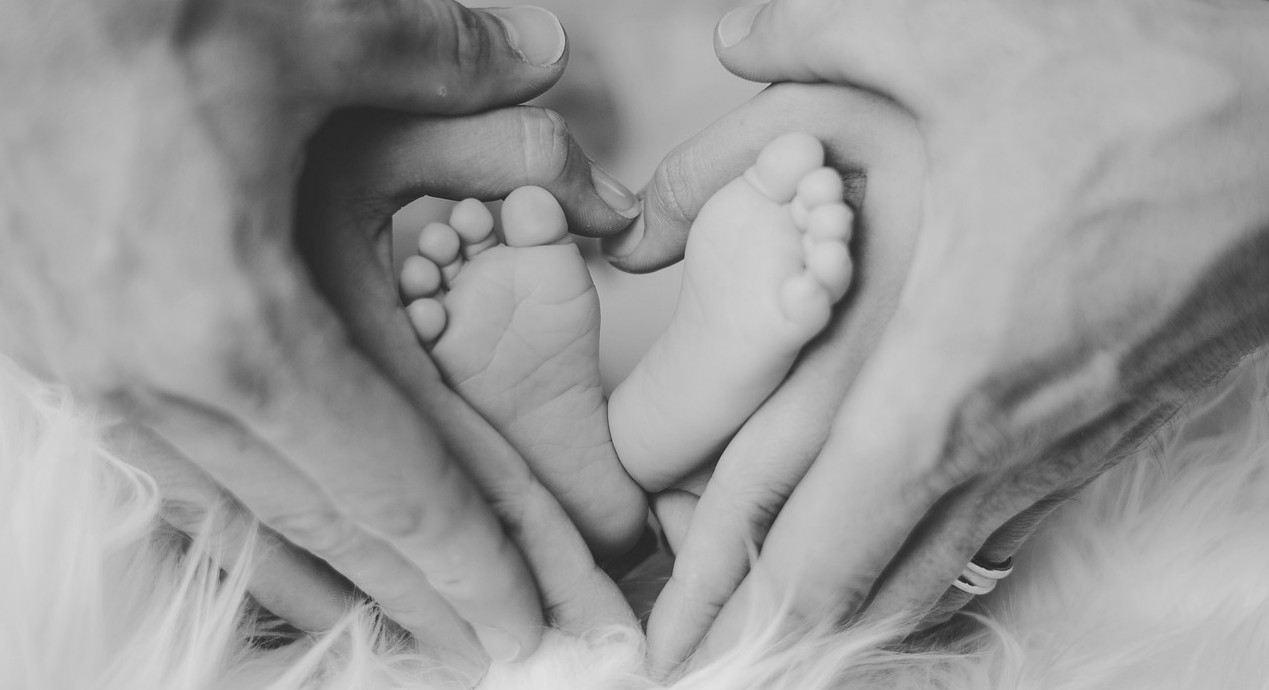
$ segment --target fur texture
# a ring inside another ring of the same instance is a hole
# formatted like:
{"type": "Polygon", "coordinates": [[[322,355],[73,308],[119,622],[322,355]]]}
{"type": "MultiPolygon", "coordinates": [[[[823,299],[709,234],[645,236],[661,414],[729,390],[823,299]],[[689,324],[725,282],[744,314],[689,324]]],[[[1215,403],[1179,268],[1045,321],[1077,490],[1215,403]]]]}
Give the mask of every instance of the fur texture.
{"type": "MultiPolygon", "coordinates": [[[[835,687],[976,689],[999,688],[1269,688],[1269,360],[1261,355],[1247,362],[1189,416],[1061,511],[1018,558],[1017,573],[977,607],[978,631],[956,649],[919,653],[894,651],[885,625],[780,640],[758,629],[735,654],[670,685],[676,690],[787,689],[822,690],[835,687]]],[[[0,688],[99,688],[119,690],[429,688],[418,656],[381,633],[370,611],[355,611],[330,634],[281,646],[259,643],[281,633],[261,623],[243,590],[243,572],[223,574],[209,564],[205,547],[165,530],[155,517],[161,498],[151,478],[109,454],[100,440],[108,422],[58,389],[39,383],[6,361],[0,364],[0,688]]],[[[524,664],[493,668],[482,686],[491,690],[540,688],[643,689],[662,687],[641,675],[642,637],[633,630],[608,628],[577,639],[551,633],[538,654],[524,664]]]]}

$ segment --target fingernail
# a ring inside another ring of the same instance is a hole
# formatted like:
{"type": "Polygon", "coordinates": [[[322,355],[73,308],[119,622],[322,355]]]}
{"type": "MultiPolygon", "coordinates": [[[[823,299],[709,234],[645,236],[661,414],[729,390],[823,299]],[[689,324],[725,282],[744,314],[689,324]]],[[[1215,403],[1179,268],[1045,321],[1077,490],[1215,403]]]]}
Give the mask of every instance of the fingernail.
{"type": "Polygon", "coordinates": [[[761,10],[765,7],[765,3],[757,5],[748,6],[736,9],[724,16],[717,26],[717,39],[722,48],[730,47],[744,39],[750,34],[754,21],[761,10]]]}
{"type": "Polygon", "coordinates": [[[510,47],[528,63],[537,66],[553,65],[563,57],[567,43],[566,34],[561,24],[554,14],[547,10],[536,6],[527,5],[511,8],[500,8],[487,10],[500,21],[504,28],[510,47]]]}
{"type": "Polygon", "coordinates": [[[598,166],[592,163],[592,180],[597,193],[616,213],[628,219],[633,219],[640,214],[641,206],[636,196],[607,172],[598,166]]]}
{"type": "Polygon", "coordinates": [[[645,233],[645,217],[641,216],[628,228],[619,234],[604,240],[602,244],[603,252],[609,260],[620,260],[630,255],[640,245],[645,233]]]}
{"type": "Polygon", "coordinates": [[[517,660],[520,654],[521,646],[517,639],[504,630],[487,626],[478,625],[474,627],[477,635],[489,656],[497,663],[507,663],[517,660]]]}
{"type": "MultiPolygon", "coordinates": [[[[488,661],[479,661],[452,650],[433,650],[439,662],[439,668],[444,670],[456,681],[464,687],[471,688],[477,687],[484,678],[488,671],[488,661]]],[[[479,650],[471,650],[478,654],[479,650]]]]}

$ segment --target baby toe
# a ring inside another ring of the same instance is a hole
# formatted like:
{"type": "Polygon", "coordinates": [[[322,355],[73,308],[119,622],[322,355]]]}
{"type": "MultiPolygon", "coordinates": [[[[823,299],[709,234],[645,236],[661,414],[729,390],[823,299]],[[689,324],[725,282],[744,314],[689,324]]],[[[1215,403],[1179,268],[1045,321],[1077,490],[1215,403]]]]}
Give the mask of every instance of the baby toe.
{"type": "Polygon", "coordinates": [[[828,324],[831,314],[831,300],[826,288],[808,273],[800,273],[788,279],[781,287],[779,298],[780,306],[786,318],[792,323],[798,326],[800,339],[808,338],[828,324]]]}
{"type": "Polygon", "coordinates": [[[558,244],[568,241],[568,225],[562,209],[554,197],[547,191],[539,187],[528,186],[515,189],[504,201],[501,211],[504,238],[507,245],[513,247],[527,247],[558,244]]]}
{"type": "Polygon", "coordinates": [[[446,282],[452,282],[461,267],[460,253],[461,243],[459,236],[453,227],[445,223],[433,222],[424,227],[419,236],[418,241],[419,254],[435,263],[439,267],[446,282]]]}
{"type": "Polygon", "coordinates": [[[450,224],[461,239],[463,256],[470,260],[483,251],[497,244],[497,240],[494,234],[494,217],[486,205],[475,199],[466,199],[455,205],[451,212],[450,224]]]}
{"type": "Polygon", "coordinates": [[[813,241],[834,241],[847,242],[850,238],[853,221],[853,214],[850,208],[843,203],[820,205],[808,212],[807,221],[805,226],[807,238],[813,241]]]}
{"type": "Polygon", "coordinates": [[[848,249],[843,243],[835,241],[810,242],[805,261],[808,273],[827,290],[831,301],[835,302],[844,296],[849,286],[852,275],[852,264],[848,249]]]}
{"type": "Polygon", "coordinates": [[[400,277],[400,287],[402,296],[407,302],[434,295],[440,290],[442,283],[442,275],[440,270],[434,262],[422,256],[415,255],[407,258],[403,265],[400,277]]]}
{"type": "Polygon", "coordinates": [[[835,170],[825,167],[821,167],[803,176],[798,183],[796,197],[808,210],[826,204],[839,203],[843,200],[844,186],[841,177],[835,170]]]}
{"type": "Polygon", "coordinates": [[[844,189],[840,174],[829,168],[819,168],[800,178],[794,198],[790,205],[790,211],[798,229],[807,230],[810,212],[823,205],[841,203],[844,189]]]}
{"type": "Polygon", "coordinates": [[[745,179],[771,200],[780,204],[787,203],[793,199],[802,178],[812,171],[824,165],[824,150],[819,141],[808,134],[796,132],[781,136],[767,145],[759,155],[754,165],[745,174],[745,179]]]}
{"type": "Polygon", "coordinates": [[[431,298],[426,298],[413,301],[406,308],[407,315],[419,339],[426,345],[430,346],[438,339],[443,332],[447,324],[447,312],[439,300],[431,298]]]}

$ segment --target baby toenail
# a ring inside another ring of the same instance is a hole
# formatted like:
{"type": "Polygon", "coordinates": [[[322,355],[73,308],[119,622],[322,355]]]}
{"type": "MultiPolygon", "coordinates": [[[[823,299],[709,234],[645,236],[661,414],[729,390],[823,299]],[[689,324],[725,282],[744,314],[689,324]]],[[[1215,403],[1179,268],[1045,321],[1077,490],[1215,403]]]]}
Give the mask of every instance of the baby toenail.
{"type": "Polygon", "coordinates": [[[496,662],[507,663],[514,661],[519,657],[521,648],[520,643],[509,633],[503,630],[488,626],[479,625],[474,627],[477,635],[489,656],[496,662]]]}

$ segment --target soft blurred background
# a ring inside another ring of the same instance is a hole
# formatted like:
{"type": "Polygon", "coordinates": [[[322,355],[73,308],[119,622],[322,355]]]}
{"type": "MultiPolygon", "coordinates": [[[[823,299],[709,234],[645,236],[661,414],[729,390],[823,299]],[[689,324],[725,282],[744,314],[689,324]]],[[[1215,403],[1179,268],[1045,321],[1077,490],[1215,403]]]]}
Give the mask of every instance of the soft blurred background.
{"type": "MultiPolygon", "coordinates": [[[[530,3],[502,2],[467,2],[471,7],[534,4],[555,12],[564,23],[570,42],[570,62],[561,83],[534,103],[560,112],[569,121],[572,133],[591,157],[634,191],[640,190],[666,153],[757,92],[762,87],[733,77],[718,64],[713,52],[713,29],[722,15],[746,0],[541,0],[530,3]]],[[[629,276],[609,267],[599,255],[597,242],[581,241],[599,292],[603,311],[601,358],[605,383],[610,388],[622,380],[663,329],[674,306],[679,284],[678,267],[643,276],[629,276]]],[[[436,200],[423,200],[404,209],[396,218],[398,253],[413,251],[416,233],[429,221],[443,216],[449,204],[436,200]]]]}

